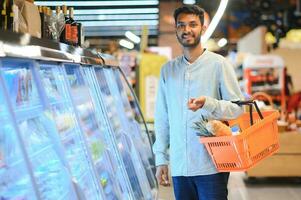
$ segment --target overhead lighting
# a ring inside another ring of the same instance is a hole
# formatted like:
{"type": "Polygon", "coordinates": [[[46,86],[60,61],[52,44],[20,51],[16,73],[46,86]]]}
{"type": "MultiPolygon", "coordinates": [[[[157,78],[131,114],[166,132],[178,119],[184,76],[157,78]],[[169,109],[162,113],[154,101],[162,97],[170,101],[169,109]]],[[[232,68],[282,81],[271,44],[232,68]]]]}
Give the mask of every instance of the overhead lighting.
{"type": "Polygon", "coordinates": [[[159,15],[157,14],[148,14],[140,15],[142,14],[136,15],[105,15],[103,14],[99,15],[95,14],[97,15],[76,15],[73,17],[77,20],[88,20],[92,21],[93,20],[134,20],[154,20],[159,18],[159,15]]]}
{"type": "Polygon", "coordinates": [[[221,0],[219,7],[209,26],[206,31],[204,35],[201,39],[201,42],[204,43],[209,39],[214,31],[222,16],[227,6],[228,2],[228,0],[221,0]]]}
{"type": "Polygon", "coordinates": [[[83,21],[81,22],[83,26],[87,27],[92,26],[140,26],[147,25],[151,26],[158,25],[158,20],[140,20],[136,21],[132,20],[133,21],[127,20],[129,21],[83,21]]]}
{"type": "Polygon", "coordinates": [[[65,2],[59,1],[35,1],[36,6],[37,5],[44,6],[60,6],[64,4],[64,5],[69,6],[110,6],[132,6],[151,5],[158,5],[160,1],[156,0],[147,0],[149,1],[144,0],[142,1],[63,1],[65,2]]]}
{"type": "MultiPolygon", "coordinates": [[[[111,37],[115,36],[122,37],[124,36],[124,31],[115,30],[109,30],[113,27],[107,28],[109,27],[89,27],[84,29],[85,36],[98,36],[107,37],[111,37]],[[94,29],[91,29],[92,28],[94,29]],[[96,30],[97,29],[99,30],[96,30]]],[[[156,29],[150,29],[149,31],[149,35],[152,36],[158,36],[158,30],[156,29]]],[[[123,27],[129,30],[133,30],[137,27],[131,26],[127,26],[129,27],[123,27]]],[[[136,34],[141,33],[141,29],[138,33],[136,34]]],[[[1,48],[0,50],[1,52],[1,48]]]]}
{"type": "Polygon", "coordinates": [[[217,44],[218,44],[219,47],[224,47],[227,43],[228,42],[227,39],[223,38],[219,40],[217,44]]]}
{"type": "Polygon", "coordinates": [[[84,15],[101,14],[116,14],[146,14],[159,13],[159,9],[157,8],[134,8],[130,9],[96,9],[78,10],[74,10],[74,15],[84,15]]]}
{"type": "Polygon", "coordinates": [[[195,4],[197,2],[194,0],[184,0],[183,3],[184,4],[195,4]]]}
{"type": "Polygon", "coordinates": [[[126,37],[130,40],[137,44],[140,43],[141,40],[140,37],[139,37],[132,32],[130,31],[126,31],[125,34],[126,37]]]}
{"type": "Polygon", "coordinates": [[[134,48],[134,44],[131,42],[127,40],[123,39],[122,38],[119,42],[120,45],[124,47],[129,49],[133,49],[134,48]]]}

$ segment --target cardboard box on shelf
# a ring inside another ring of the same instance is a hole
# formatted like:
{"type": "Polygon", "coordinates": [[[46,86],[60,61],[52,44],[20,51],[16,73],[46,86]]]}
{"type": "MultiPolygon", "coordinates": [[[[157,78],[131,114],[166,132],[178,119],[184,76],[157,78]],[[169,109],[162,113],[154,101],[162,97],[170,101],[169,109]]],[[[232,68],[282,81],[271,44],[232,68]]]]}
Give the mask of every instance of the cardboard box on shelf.
{"type": "Polygon", "coordinates": [[[19,28],[19,32],[29,33],[31,35],[36,37],[41,38],[41,21],[39,11],[37,6],[30,2],[22,0],[15,0],[14,3],[18,6],[20,13],[18,18],[19,28]]]}

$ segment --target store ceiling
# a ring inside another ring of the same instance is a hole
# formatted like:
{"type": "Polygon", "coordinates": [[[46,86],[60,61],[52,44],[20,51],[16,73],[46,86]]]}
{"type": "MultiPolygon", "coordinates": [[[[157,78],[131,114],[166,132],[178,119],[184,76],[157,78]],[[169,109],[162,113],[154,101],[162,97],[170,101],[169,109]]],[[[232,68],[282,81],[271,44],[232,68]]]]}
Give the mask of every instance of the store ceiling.
{"type": "MultiPolygon", "coordinates": [[[[67,0],[63,1],[55,0],[36,0],[34,4],[50,6],[53,10],[55,6],[65,5],[74,7],[75,19],[83,24],[85,36],[95,43],[94,46],[107,46],[110,40],[114,39],[117,40],[125,38],[124,33],[129,30],[140,36],[144,25],[148,27],[149,45],[157,45],[159,30],[159,2],[178,2],[195,3],[202,6],[204,8],[210,13],[214,13],[216,10],[220,0],[181,0],[183,1],[175,0],[67,0]],[[102,41],[98,41],[100,37],[102,41]]],[[[243,12],[250,13],[248,19],[237,18],[237,20],[249,22],[255,26],[260,25],[261,18],[263,13],[265,18],[269,17],[272,18],[272,14],[268,13],[273,11],[271,9],[286,10],[289,4],[301,0],[231,0],[229,2],[226,15],[231,15],[230,12],[243,12]],[[266,5],[272,6],[269,12],[264,9],[265,4],[266,5]]]]}
{"type": "Polygon", "coordinates": [[[144,25],[148,27],[148,33],[150,37],[158,37],[159,15],[159,0],[110,0],[69,0],[62,2],[63,1],[47,0],[37,0],[34,4],[39,5],[51,6],[52,10],[56,6],[65,5],[75,7],[74,16],[75,20],[80,22],[83,24],[85,36],[89,38],[103,38],[101,39],[110,38],[124,38],[125,32],[129,30],[138,35],[140,35],[142,30],[141,30],[144,25]]]}

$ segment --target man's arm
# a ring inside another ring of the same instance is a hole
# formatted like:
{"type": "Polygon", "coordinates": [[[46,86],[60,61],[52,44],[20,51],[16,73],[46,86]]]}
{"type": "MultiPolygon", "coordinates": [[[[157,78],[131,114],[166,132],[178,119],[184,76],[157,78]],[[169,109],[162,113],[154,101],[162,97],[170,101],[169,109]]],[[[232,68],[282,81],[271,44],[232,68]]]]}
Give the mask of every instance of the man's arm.
{"type": "Polygon", "coordinates": [[[156,139],[154,144],[153,147],[153,151],[155,155],[156,162],[156,166],[168,164],[168,156],[167,151],[169,144],[169,127],[168,112],[166,98],[166,85],[163,70],[161,70],[161,72],[159,84],[156,101],[155,114],[155,118],[154,122],[156,139]]]}
{"type": "Polygon", "coordinates": [[[219,68],[220,79],[219,80],[219,89],[220,99],[222,100],[217,100],[210,97],[206,97],[206,101],[203,108],[208,111],[212,113],[213,117],[217,119],[231,119],[236,118],[243,113],[243,108],[234,103],[230,102],[232,101],[243,100],[244,98],[239,87],[239,86],[235,72],[233,68],[229,62],[225,59],[224,59],[219,68]]]}
{"type": "Polygon", "coordinates": [[[200,108],[206,111],[209,118],[216,119],[222,119],[224,120],[236,118],[243,112],[243,108],[232,102],[231,101],[243,100],[243,96],[239,88],[238,82],[233,69],[231,65],[225,60],[219,68],[220,79],[219,80],[219,88],[220,100],[207,96],[202,96],[198,98],[189,100],[188,105],[189,109],[195,111],[200,108]]]}
{"type": "Polygon", "coordinates": [[[153,151],[155,155],[155,162],[157,167],[156,176],[157,179],[159,184],[164,186],[168,186],[170,185],[169,181],[168,172],[168,155],[167,151],[169,146],[169,128],[168,111],[166,97],[166,85],[164,76],[163,72],[163,68],[162,68],[160,77],[159,88],[157,94],[155,113],[155,132],[156,138],[155,142],[153,146],[153,151]]]}

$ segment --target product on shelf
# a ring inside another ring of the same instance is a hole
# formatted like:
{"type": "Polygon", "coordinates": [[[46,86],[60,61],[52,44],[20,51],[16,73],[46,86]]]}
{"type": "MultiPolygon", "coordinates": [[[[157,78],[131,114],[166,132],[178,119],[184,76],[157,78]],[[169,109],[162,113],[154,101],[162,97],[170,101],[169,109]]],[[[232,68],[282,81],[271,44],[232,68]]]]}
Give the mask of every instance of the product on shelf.
{"type": "Polygon", "coordinates": [[[60,37],[60,42],[67,43],[65,44],[70,44],[71,42],[72,33],[71,26],[71,20],[67,13],[67,6],[63,5],[62,8],[65,19],[65,24],[64,28],[60,37]]]}
{"type": "Polygon", "coordinates": [[[78,25],[76,21],[74,19],[74,9],[75,8],[71,7],[69,9],[69,15],[71,26],[71,43],[72,45],[77,46],[78,44],[78,25]]]}
{"type": "Polygon", "coordinates": [[[11,0],[2,0],[0,4],[0,30],[13,30],[14,18],[13,5],[13,1],[11,0]]]}
{"type": "Polygon", "coordinates": [[[273,101],[273,105],[277,105],[281,111],[286,111],[286,105],[285,82],[285,65],[283,60],[280,56],[274,55],[250,55],[245,58],[243,63],[245,84],[245,89],[247,93],[251,95],[257,92],[263,92],[271,96],[273,101]]]}

